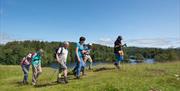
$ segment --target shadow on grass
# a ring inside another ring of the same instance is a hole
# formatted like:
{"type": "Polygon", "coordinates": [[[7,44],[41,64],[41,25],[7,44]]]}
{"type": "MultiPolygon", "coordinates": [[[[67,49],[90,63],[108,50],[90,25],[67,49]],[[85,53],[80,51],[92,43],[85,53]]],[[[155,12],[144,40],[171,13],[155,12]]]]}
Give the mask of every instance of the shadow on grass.
{"type": "Polygon", "coordinates": [[[19,87],[26,86],[30,86],[31,84],[30,83],[26,83],[26,84],[21,81],[14,81],[10,84],[15,84],[15,86],[19,87]]]}
{"type": "Polygon", "coordinates": [[[146,68],[145,70],[159,76],[160,75],[164,75],[168,73],[163,69],[152,69],[146,68]]]}
{"type": "MultiPolygon", "coordinates": [[[[61,79],[61,82],[58,83],[57,81],[53,81],[45,83],[36,83],[38,84],[33,87],[37,88],[40,88],[50,86],[59,85],[60,84],[65,85],[63,76],[61,79]]],[[[31,83],[31,82],[25,84],[21,81],[12,81],[11,84],[15,84],[17,87],[28,86],[33,86],[31,83]]],[[[71,80],[78,80],[73,76],[69,76],[68,78],[69,82],[71,80]]]]}
{"type": "Polygon", "coordinates": [[[103,68],[98,68],[93,71],[94,72],[96,72],[108,70],[114,70],[116,68],[111,68],[101,67],[103,68]]]}
{"type": "MultiPolygon", "coordinates": [[[[63,82],[61,83],[57,83],[57,81],[53,81],[55,82],[44,83],[38,84],[33,87],[37,88],[41,88],[49,86],[59,85],[60,84],[65,84],[63,82]]],[[[16,86],[20,87],[25,86],[33,86],[31,83],[25,84],[24,85],[22,81],[13,82],[17,85],[16,86]]]]}
{"type": "Polygon", "coordinates": [[[40,88],[50,86],[59,85],[61,83],[57,83],[55,80],[54,82],[41,84],[38,84],[33,87],[38,88],[40,88]]]}
{"type": "MultiPolygon", "coordinates": [[[[57,85],[61,84],[62,85],[66,85],[65,81],[64,83],[64,78],[61,78],[61,82],[54,81],[49,83],[39,84],[38,84],[33,87],[37,88],[41,88],[44,87],[57,85]]],[[[69,82],[71,80],[76,80],[76,78],[70,77],[68,77],[69,82]]]]}
{"type": "Polygon", "coordinates": [[[18,85],[18,86],[22,86],[27,85],[29,84],[23,84],[23,82],[22,81],[18,81],[16,82],[12,82],[18,85]]]}
{"type": "MultiPolygon", "coordinates": [[[[35,85],[34,87],[36,88],[40,88],[44,87],[57,85],[62,84],[66,85],[62,82],[63,83],[57,83],[57,81],[54,81],[52,82],[40,84],[35,85]]],[[[95,69],[94,68],[93,72],[96,72],[108,70],[113,70],[116,68],[112,68],[103,67],[95,69]]],[[[71,77],[68,77],[68,80],[77,80],[76,76],[75,78],[73,72],[69,72],[68,75],[71,77]]],[[[16,86],[24,86],[31,85],[31,83],[25,84],[24,85],[22,81],[18,81],[14,83],[18,85],[16,86]]],[[[92,71],[92,70],[91,69],[91,71],[92,71]]],[[[62,79],[63,79],[63,78],[62,77],[62,79]]]]}

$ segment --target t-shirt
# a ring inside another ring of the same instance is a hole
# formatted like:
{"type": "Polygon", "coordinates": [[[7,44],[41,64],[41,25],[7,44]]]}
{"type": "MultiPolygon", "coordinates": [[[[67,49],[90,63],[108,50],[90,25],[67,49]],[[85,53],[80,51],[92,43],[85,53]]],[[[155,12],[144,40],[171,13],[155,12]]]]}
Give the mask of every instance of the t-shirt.
{"type": "Polygon", "coordinates": [[[85,45],[84,44],[84,49],[87,51],[85,55],[90,55],[91,48],[85,45]]]}
{"type": "Polygon", "coordinates": [[[76,45],[76,48],[78,48],[78,53],[79,57],[83,57],[82,50],[83,52],[84,48],[83,44],[80,44],[79,41],[76,45]]]}
{"type": "Polygon", "coordinates": [[[27,56],[22,59],[21,64],[26,65],[30,65],[32,59],[33,53],[29,53],[27,56]]]}
{"type": "Polygon", "coordinates": [[[41,55],[39,53],[35,53],[33,57],[32,58],[32,65],[37,66],[37,65],[41,65],[41,55]]]}
{"type": "Polygon", "coordinates": [[[122,49],[121,43],[122,45],[121,41],[116,40],[114,44],[114,53],[119,53],[120,49],[121,51],[122,49]],[[117,46],[117,47],[116,48],[116,46],[117,46]]]}
{"type": "Polygon", "coordinates": [[[65,47],[60,47],[57,52],[57,53],[61,55],[59,55],[60,60],[66,63],[68,54],[68,49],[63,48],[65,47]],[[62,53],[61,54],[61,52],[62,52],[62,53]]]}

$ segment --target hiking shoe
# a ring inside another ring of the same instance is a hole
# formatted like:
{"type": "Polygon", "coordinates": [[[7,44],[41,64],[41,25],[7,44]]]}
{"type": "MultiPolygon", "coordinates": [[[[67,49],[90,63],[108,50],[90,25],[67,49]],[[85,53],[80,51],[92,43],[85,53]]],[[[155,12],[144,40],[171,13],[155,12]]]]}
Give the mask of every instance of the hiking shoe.
{"type": "Polygon", "coordinates": [[[117,64],[117,68],[120,69],[120,66],[118,65],[117,64]]]}
{"type": "Polygon", "coordinates": [[[76,76],[76,71],[74,70],[72,70],[74,76],[76,76]]]}
{"type": "Polygon", "coordinates": [[[120,69],[120,66],[116,63],[114,63],[115,67],[118,69],[120,69]]]}
{"type": "Polygon", "coordinates": [[[80,76],[76,76],[76,79],[80,79],[80,76]]]}
{"type": "Polygon", "coordinates": [[[68,83],[68,78],[66,77],[64,77],[64,82],[67,83],[68,83]]]}
{"type": "Polygon", "coordinates": [[[88,75],[84,73],[82,75],[84,76],[88,75]]]}
{"type": "Polygon", "coordinates": [[[62,83],[62,79],[61,78],[57,78],[57,83],[62,83]]]}
{"type": "Polygon", "coordinates": [[[32,85],[35,86],[37,84],[34,82],[32,82],[32,85]]]}
{"type": "Polygon", "coordinates": [[[25,85],[30,84],[26,81],[23,81],[24,86],[25,85]]]}
{"type": "Polygon", "coordinates": [[[28,85],[28,82],[24,80],[23,82],[22,80],[22,84],[26,85],[27,83],[28,85]]]}
{"type": "Polygon", "coordinates": [[[65,78],[58,78],[57,83],[65,84],[66,83],[65,78]]]}

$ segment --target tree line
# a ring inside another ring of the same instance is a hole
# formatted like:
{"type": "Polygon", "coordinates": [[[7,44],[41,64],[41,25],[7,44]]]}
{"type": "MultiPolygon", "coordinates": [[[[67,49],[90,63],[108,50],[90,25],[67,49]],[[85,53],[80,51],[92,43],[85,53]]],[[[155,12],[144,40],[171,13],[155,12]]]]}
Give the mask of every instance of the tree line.
{"type": "MultiPolygon", "coordinates": [[[[4,45],[0,45],[0,64],[12,65],[16,65],[20,63],[20,60],[30,52],[34,52],[37,50],[35,49],[41,48],[45,51],[44,54],[42,64],[43,66],[47,66],[50,64],[55,62],[54,53],[55,53],[55,49],[60,45],[62,45],[62,42],[55,42],[37,41],[32,41],[26,40],[28,41],[17,41],[9,42],[4,45]]],[[[129,62],[129,60],[132,56],[137,60],[143,60],[147,58],[152,58],[156,60],[156,61],[163,62],[169,61],[180,60],[180,48],[170,48],[166,49],[156,48],[148,48],[130,47],[126,47],[123,49],[125,54],[124,59],[125,57],[124,62],[129,62]]],[[[116,59],[115,58],[113,51],[113,47],[110,47],[97,44],[93,44],[91,53],[92,59],[95,61],[112,62],[116,59]]],[[[72,42],[70,42],[69,52],[68,59],[67,63],[71,63],[75,61],[75,49],[76,43],[72,42]]]]}

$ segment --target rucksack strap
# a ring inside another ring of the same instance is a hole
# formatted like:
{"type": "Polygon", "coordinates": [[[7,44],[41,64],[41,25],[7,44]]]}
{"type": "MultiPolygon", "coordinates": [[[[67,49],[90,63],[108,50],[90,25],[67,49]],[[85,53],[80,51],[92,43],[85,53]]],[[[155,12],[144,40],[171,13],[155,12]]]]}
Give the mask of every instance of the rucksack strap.
{"type": "Polygon", "coordinates": [[[61,47],[61,51],[60,54],[64,53],[63,52],[63,47],[61,47]]]}
{"type": "Polygon", "coordinates": [[[62,49],[61,50],[59,54],[57,50],[57,52],[56,54],[57,54],[61,55],[63,52],[63,48],[64,47],[59,47],[58,51],[60,48],[62,49]]]}

